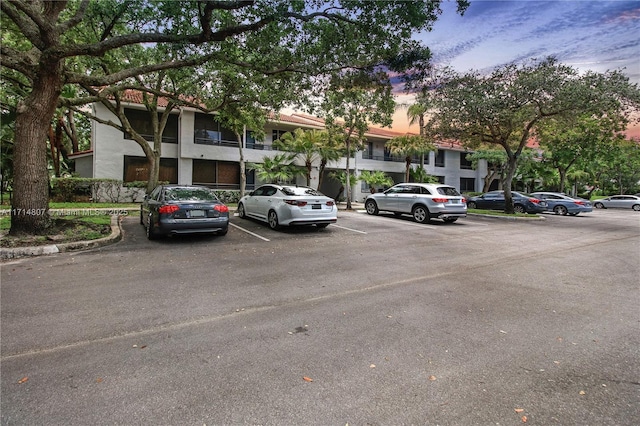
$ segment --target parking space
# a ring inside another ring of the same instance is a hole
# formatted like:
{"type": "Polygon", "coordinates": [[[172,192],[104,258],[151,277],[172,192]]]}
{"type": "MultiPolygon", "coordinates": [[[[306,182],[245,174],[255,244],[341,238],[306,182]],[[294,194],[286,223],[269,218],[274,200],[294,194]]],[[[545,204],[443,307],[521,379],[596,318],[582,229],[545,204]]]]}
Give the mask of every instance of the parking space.
{"type": "Polygon", "coordinates": [[[640,224],[640,213],[632,211],[608,209],[610,210],[597,210],[576,216],[564,216],[551,213],[542,214],[543,220],[527,221],[516,221],[470,215],[453,223],[445,223],[439,220],[433,220],[426,224],[416,223],[410,215],[396,216],[392,214],[382,213],[376,216],[368,215],[364,210],[340,211],[338,221],[321,230],[313,226],[285,227],[273,231],[266,223],[250,219],[242,219],[232,213],[229,232],[225,237],[193,236],[183,236],[146,243],[143,226],[127,225],[128,239],[135,244],[139,244],[171,247],[177,244],[184,245],[193,244],[199,247],[214,244],[268,244],[307,239],[315,242],[332,240],[345,241],[351,238],[361,238],[375,240],[382,238],[401,241],[413,238],[441,238],[479,236],[485,233],[495,234],[508,233],[513,226],[530,226],[573,228],[580,232],[588,231],[597,224],[625,225],[637,228],[640,224]]]}

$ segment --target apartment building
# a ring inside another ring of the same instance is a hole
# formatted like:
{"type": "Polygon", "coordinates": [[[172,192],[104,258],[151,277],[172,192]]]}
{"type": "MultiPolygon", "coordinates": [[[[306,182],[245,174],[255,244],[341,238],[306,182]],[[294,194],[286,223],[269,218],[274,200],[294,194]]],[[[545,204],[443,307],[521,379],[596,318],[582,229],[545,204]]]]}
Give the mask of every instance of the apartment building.
{"type": "MultiPolygon", "coordinates": [[[[279,115],[267,121],[264,140],[255,140],[253,129],[246,129],[240,141],[235,134],[215,121],[212,115],[188,108],[182,108],[171,115],[164,132],[161,151],[160,180],[181,184],[199,184],[220,189],[239,189],[240,181],[239,147],[243,147],[245,162],[260,163],[265,156],[272,156],[278,153],[272,143],[283,135],[298,128],[307,129],[323,129],[323,121],[319,118],[301,114],[279,115]]],[[[148,172],[147,162],[141,147],[128,135],[109,125],[93,122],[91,151],[73,154],[76,164],[76,172],[82,177],[117,179],[125,182],[147,180],[148,172]]],[[[440,182],[456,187],[463,192],[480,191],[487,171],[484,163],[475,171],[466,159],[466,151],[457,143],[439,143],[437,152],[430,152],[425,159],[425,166],[429,174],[437,177],[440,182]]],[[[371,127],[367,133],[365,147],[350,160],[350,169],[357,174],[364,170],[378,170],[386,172],[397,183],[405,182],[405,159],[392,157],[384,145],[392,138],[402,134],[390,130],[371,127]]],[[[138,103],[133,102],[127,105],[125,112],[134,129],[151,142],[153,133],[147,111],[138,103]]],[[[331,197],[338,196],[341,184],[328,176],[331,171],[346,169],[346,157],[327,165],[321,191],[331,197]]],[[[362,201],[371,191],[363,182],[357,181],[353,186],[352,201],[362,201]]],[[[103,119],[118,122],[117,118],[102,104],[92,105],[95,115],[103,119]]],[[[257,180],[254,172],[247,170],[246,190],[250,190],[262,183],[257,180]]],[[[318,168],[316,164],[312,172],[311,186],[316,187],[319,181],[318,168]]],[[[297,183],[306,184],[305,177],[299,177],[297,183]]],[[[413,167],[418,167],[419,159],[415,157],[413,167]]]]}

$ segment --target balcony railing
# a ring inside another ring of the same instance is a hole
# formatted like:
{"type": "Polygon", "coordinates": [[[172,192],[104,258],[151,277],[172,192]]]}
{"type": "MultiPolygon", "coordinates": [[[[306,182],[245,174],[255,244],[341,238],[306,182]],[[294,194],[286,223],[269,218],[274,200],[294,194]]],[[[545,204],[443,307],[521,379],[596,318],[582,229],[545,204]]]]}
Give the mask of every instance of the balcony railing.
{"type": "Polygon", "coordinates": [[[238,147],[239,145],[238,141],[224,140],[217,139],[203,138],[196,137],[194,141],[196,145],[197,144],[217,146],[232,147],[238,147]]]}

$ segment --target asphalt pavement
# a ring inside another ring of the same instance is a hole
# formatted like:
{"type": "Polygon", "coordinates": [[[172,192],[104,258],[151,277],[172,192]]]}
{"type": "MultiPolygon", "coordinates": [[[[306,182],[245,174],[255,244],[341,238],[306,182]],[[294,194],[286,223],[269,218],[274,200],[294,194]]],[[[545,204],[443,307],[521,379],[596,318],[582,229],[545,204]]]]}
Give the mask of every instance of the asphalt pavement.
{"type": "Polygon", "coordinates": [[[576,217],[548,215],[544,221],[501,221],[473,216],[448,225],[438,221],[423,225],[391,215],[370,216],[357,210],[340,214],[338,223],[320,231],[312,227],[272,231],[264,223],[232,217],[232,227],[226,237],[184,237],[148,241],[135,216],[123,219],[121,241],[95,249],[4,261],[1,272],[1,377],[0,420],[3,425],[19,424],[308,425],[346,424],[505,425],[634,425],[640,423],[640,288],[640,215],[634,212],[599,211],[576,217]]]}

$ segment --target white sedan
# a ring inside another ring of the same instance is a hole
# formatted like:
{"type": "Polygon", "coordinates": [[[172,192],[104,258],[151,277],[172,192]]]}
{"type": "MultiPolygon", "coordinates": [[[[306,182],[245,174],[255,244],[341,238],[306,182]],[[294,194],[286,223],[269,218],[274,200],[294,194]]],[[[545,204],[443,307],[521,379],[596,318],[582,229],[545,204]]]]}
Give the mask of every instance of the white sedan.
{"type": "Polygon", "coordinates": [[[636,211],[640,211],[640,197],[632,195],[618,195],[596,200],[595,200],[592,205],[597,208],[630,208],[636,211]]]}
{"type": "Polygon", "coordinates": [[[306,186],[267,184],[259,187],[241,199],[238,204],[237,211],[240,218],[250,217],[267,223],[273,230],[282,226],[305,225],[314,225],[321,229],[337,221],[337,207],[334,200],[314,189],[306,186]]]}

